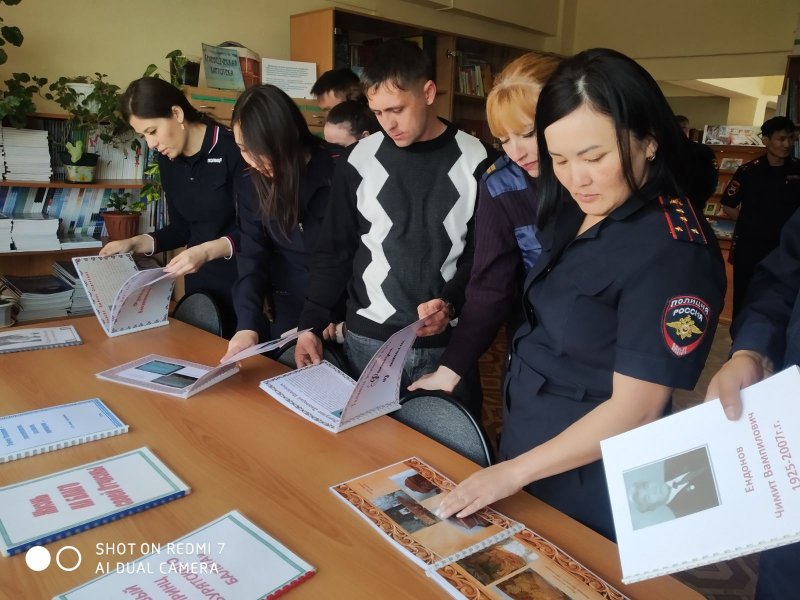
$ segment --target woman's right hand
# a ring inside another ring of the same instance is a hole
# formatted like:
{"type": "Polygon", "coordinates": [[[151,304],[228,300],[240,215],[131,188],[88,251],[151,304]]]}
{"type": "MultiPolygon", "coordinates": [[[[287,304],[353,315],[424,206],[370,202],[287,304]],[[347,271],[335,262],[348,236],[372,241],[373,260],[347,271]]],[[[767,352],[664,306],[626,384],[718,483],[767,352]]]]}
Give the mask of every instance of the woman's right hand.
{"type": "Polygon", "coordinates": [[[135,246],[134,237],[122,240],[114,241],[109,242],[100,249],[99,256],[109,256],[115,254],[125,253],[133,251],[135,246]]]}
{"type": "Polygon", "coordinates": [[[431,373],[424,375],[411,384],[408,388],[409,391],[414,391],[419,389],[430,390],[441,390],[452,393],[454,389],[462,378],[452,370],[444,366],[439,366],[437,370],[431,373]]]}
{"type": "Polygon", "coordinates": [[[236,354],[248,348],[257,344],[259,340],[257,332],[253,330],[239,330],[230,340],[226,354],[220,359],[220,363],[224,362],[236,354]]]}

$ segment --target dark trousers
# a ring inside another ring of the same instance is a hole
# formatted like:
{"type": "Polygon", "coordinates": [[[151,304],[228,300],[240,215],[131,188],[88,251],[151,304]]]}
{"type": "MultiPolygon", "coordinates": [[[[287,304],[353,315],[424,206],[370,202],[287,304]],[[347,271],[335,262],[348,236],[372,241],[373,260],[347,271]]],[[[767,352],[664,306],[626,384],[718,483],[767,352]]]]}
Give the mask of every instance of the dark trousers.
{"type": "Polygon", "coordinates": [[[737,238],[734,249],[733,266],[733,316],[735,317],[745,304],[748,289],[757,265],[776,247],[776,243],[772,241],[749,240],[737,238]]]}
{"type": "Polygon", "coordinates": [[[800,596],[800,542],[788,545],[768,550],[761,553],[759,563],[759,574],[755,597],[755,600],[786,600],[800,596]]]}

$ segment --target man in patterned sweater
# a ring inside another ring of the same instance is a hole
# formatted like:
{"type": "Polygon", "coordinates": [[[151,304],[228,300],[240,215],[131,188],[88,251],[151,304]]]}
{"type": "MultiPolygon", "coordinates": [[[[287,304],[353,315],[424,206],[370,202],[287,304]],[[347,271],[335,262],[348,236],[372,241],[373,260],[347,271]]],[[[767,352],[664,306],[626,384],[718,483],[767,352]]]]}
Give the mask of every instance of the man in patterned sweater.
{"type": "Polygon", "coordinates": [[[389,40],[378,47],[361,77],[368,101],[383,130],[361,140],[342,155],[334,179],[328,211],[310,267],[309,285],[299,328],[314,328],[299,337],[294,356],[299,367],[319,362],[322,354],[320,335],[331,320],[331,312],[346,289],[347,299],[345,351],[353,376],[358,376],[380,345],[397,330],[422,317],[428,317],[405,364],[405,384],[434,369],[449,337],[449,322],[456,317],[463,303],[472,260],[472,229],[479,178],[490,163],[482,142],[438,118],[433,107],[437,87],[430,77],[430,62],[417,45],[403,40],[389,40]]]}

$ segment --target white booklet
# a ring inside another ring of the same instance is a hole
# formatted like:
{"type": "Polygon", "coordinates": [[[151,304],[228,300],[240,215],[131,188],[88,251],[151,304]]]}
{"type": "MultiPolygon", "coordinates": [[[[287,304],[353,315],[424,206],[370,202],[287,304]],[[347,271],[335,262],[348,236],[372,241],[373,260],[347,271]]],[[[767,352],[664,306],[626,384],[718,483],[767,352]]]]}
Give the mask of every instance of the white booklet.
{"type": "Polygon", "coordinates": [[[98,397],[87,400],[9,415],[0,417],[0,463],[6,462],[87,442],[126,433],[129,428],[98,397]]]}
{"type": "Polygon", "coordinates": [[[129,598],[184,598],[188,600],[201,600],[211,598],[249,599],[274,598],[304,582],[316,572],[315,568],[236,511],[232,511],[173,542],[159,545],[158,550],[119,568],[112,564],[106,574],[55,597],[54,600],[111,600],[129,598]]]}
{"type": "Polygon", "coordinates": [[[168,324],[168,310],[174,284],[174,279],[167,276],[162,268],[139,271],[130,253],[101,256],[74,257],[72,260],[98,319],[107,335],[115,336],[168,324]]]}
{"type": "Polygon", "coordinates": [[[60,327],[28,328],[14,328],[0,333],[0,354],[32,350],[80,345],[82,341],[76,330],[73,326],[64,326],[60,327]]]}
{"type": "Polygon", "coordinates": [[[422,326],[424,319],[420,319],[397,332],[384,343],[369,362],[357,382],[327,361],[299,369],[262,381],[260,387],[274,398],[299,415],[328,430],[336,433],[400,408],[399,395],[404,362],[413,345],[417,332],[422,326]]]}
{"type": "Polygon", "coordinates": [[[800,540],[800,403],[800,369],[794,366],[742,391],[743,415],[736,423],[726,420],[719,400],[708,402],[603,441],[601,446],[619,547],[624,582],[629,583],[724,560],[800,540]]]}
{"type": "Polygon", "coordinates": [[[181,497],[189,493],[190,488],[148,449],[143,447],[135,450],[26,481],[0,487],[0,553],[7,556],[23,552],[32,546],[44,544],[181,497]]]}
{"type": "Polygon", "coordinates": [[[96,374],[101,379],[150,391],[162,393],[182,398],[187,398],[237,373],[239,369],[237,362],[246,358],[284,346],[300,335],[296,332],[284,337],[259,344],[243,350],[230,358],[225,362],[213,367],[181,359],[151,354],[96,374]]]}

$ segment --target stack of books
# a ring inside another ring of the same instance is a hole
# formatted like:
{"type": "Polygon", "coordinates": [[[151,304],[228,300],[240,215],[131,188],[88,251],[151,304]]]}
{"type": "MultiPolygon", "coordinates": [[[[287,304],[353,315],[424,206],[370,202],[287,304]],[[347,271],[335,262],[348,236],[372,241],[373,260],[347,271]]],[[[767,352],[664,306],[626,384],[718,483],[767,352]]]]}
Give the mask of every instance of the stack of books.
{"type": "Polygon", "coordinates": [[[81,282],[74,264],[70,261],[57,261],[52,265],[53,274],[73,288],[73,292],[71,305],[68,309],[69,314],[73,316],[85,314],[91,314],[93,311],[91,304],[85,289],[81,282]]]}
{"type": "Polygon", "coordinates": [[[101,240],[92,236],[78,232],[77,232],[59,234],[60,245],[62,250],[72,249],[93,248],[99,248],[103,246],[101,240]]]}
{"type": "Polygon", "coordinates": [[[14,248],[18,251],[48,251],[61,249],[61,244],[58,237],[59,219],[40,213],[23,213],[12,215],[13,223],[11,231],[11,235],[14,248]]]}
{"type": "Polygon", "coordinates": [[[11,232],[13,222],[9,215],[0,212],[0,253],[10,252],[12,243],[11,232]]]}
{"type": "Polygon", "coordinates": [[[0,126],[0,145],[2,145],[3,163],[3,179],[23,181],[49,181],[52,175],[52,171],[48,146],[48,135],[46,130],[18,129],[0,126]]]}
{"type": "Polygon", "coordinates": [[[5,275],[0,278],[0,283],[6,289],[2,290],[9,294],[19,304],[19,311],[15,317],[18,322],[22,322],[50,318],[68,316],[68,311],[72,303],[73,287],[54,275],[34,276],[19,276],[5,275]]]}

